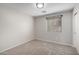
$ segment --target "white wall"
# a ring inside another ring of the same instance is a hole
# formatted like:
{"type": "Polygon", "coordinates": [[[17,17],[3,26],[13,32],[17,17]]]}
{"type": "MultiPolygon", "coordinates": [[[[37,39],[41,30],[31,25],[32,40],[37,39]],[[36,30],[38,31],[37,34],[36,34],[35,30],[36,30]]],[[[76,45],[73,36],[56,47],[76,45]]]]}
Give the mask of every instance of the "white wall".
{"type": "Polygon", "coordinates": [[[33,18],[31,16],[21,13],[18,11],[8,8],[1,8],[0,6],[0,52],[1,52],[8,49],[16,46],[21,44],[25,42],[27,42],[33,39],[34,39],[33,36],[33,26],[34,22],[33,24],[33,18]]]}
{"type": "Polygon", "coordinates": [[[57,14],[63,15],[62,22],[62,32],[47,32],[46,29],[46,21],[45,16],[42,16],[36,17],[34,21],[35,21],[35,26],[36,24],[35,29],[36,29],[35,32],[35,38],[37,39],[44,40],[52,42],[57,42],[63,44],[72,45],[72,11],[65,11],[67,12],[63,12],[54,14],[51,15],[59,15],[57,14]]]}
{"type": "Polygon", "coordinates": [[[77,50],[79,54],[79,4],[77,5],[76,5],[73,11],[73,44],[76,49],[77,49],[77,50]],[[74,16],[75,12],[77,12],[76,16],[75,14],[74,16]]]}

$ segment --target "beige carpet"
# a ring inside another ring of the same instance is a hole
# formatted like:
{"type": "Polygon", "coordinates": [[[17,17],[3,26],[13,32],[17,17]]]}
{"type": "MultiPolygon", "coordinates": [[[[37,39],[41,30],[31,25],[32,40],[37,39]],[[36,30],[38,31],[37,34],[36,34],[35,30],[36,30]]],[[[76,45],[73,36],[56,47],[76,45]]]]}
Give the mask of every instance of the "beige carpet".
{"type": "Polygon", "coordinates": [[[76,49],[70,46],[61,45],[54,43],[47,42],[38,40],[33,40],[29,42],[22,45],[16,47],[12,49],[6,51],[0,54],[3,55],[77,55],[77,53],[76,49]]]}

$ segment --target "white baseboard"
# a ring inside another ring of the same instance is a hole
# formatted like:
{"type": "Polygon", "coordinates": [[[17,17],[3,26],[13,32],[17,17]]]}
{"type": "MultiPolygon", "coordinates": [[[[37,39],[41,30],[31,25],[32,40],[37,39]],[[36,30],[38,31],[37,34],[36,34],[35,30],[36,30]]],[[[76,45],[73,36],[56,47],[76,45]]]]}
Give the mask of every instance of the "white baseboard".
{"type": "MultiPolygon", "coordinates": [[[[1,53],[8,50],[20,45],[21,45],[28,42],[32,40],[35,40],[33,39],[26,41],[18,43],[18,44],[13,46],[0,51],[0,53],[1,53]]],[[[53,43],[57,43],[58,44],[70,46],[74,47],[74,46],[66,43],[62,43],[54,41],[44,40],[39,38],[35,38],[38,40],[45,41],[53,43]]]]}
{"type": "Polygon", "coordinates": [[[31,39],[23,42],[20,42],[17,44],[8,48],[1,50],[0,53],[1,53],[8,50],[16,47],[23,44],[28,42],[32,40],[33,40],[35,39],[31,39]]]}
{"type": "Polygon", "coordinates": [[[55,43],[63,45],[70,46],[76,48],[71,44],[63,43],[54,41],[44,40],[45,39],[35,38],[38,40],[47,41],[48,42],[55,43]]]}

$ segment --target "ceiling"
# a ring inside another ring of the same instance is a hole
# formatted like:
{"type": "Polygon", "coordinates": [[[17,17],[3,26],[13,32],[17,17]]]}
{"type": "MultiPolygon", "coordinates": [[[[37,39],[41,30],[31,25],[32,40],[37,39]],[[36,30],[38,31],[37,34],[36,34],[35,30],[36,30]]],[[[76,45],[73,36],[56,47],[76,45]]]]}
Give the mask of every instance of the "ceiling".
{"type": "Polygon", "coordinates": [[[44,8],[40,9],[36,8],[35,3],[3,3],[5,4],[0,4],[0,6],[4,6],[8,7],[13,8],[16,10],[20,11],[24,13],[26,13],[33,16],[37,16],[44,15],[52,13],[54,13],[62,11],[70,10],[74,7],[74,3],[45,3],[44,8]],[[46,12],[45,13],[45,11],[46,11],[46,12]]]}

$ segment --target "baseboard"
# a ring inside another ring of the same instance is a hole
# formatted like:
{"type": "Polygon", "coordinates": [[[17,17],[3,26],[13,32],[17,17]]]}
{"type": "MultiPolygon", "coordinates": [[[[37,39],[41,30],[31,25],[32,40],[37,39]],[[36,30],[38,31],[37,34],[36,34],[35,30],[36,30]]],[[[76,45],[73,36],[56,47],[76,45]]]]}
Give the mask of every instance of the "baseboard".
{"type": "MultiPolygon", "coordinates": [[[[28,42],[32,40],[35,40],[33,39],[26,41],[18,43],[18,44],[13,46],[0,51],[0,53],[1,53],[8,50],[16,47],[23,44],[28,42]]],[[[35,38],[38,40],[45,41],[53,43],[61,44],[62,45],[71,46],[75,48],[74,46],[69,44],[57,42],[55,41],[44,40],[39,38],[35,38]]]]}
{"type": "Polygon", "coordinates": [[[55,43],[63,45],[70,46],[75,48],[73,45],[65,43],[55,42],[57,41],[51,41],[38,38],[35,39],[45,41],[49,42],[54,43],[55,43]]]}
{"type": "Polygon", "coordinates": [[[23,44],[28,42],[32,40],[33,40],[35,39],[30,39],[30,40],[22,42],[20,42],[17,44],[13,46],[0,51],[0,53],[1,53],[8,50],[16,47],[23,44]]]}

